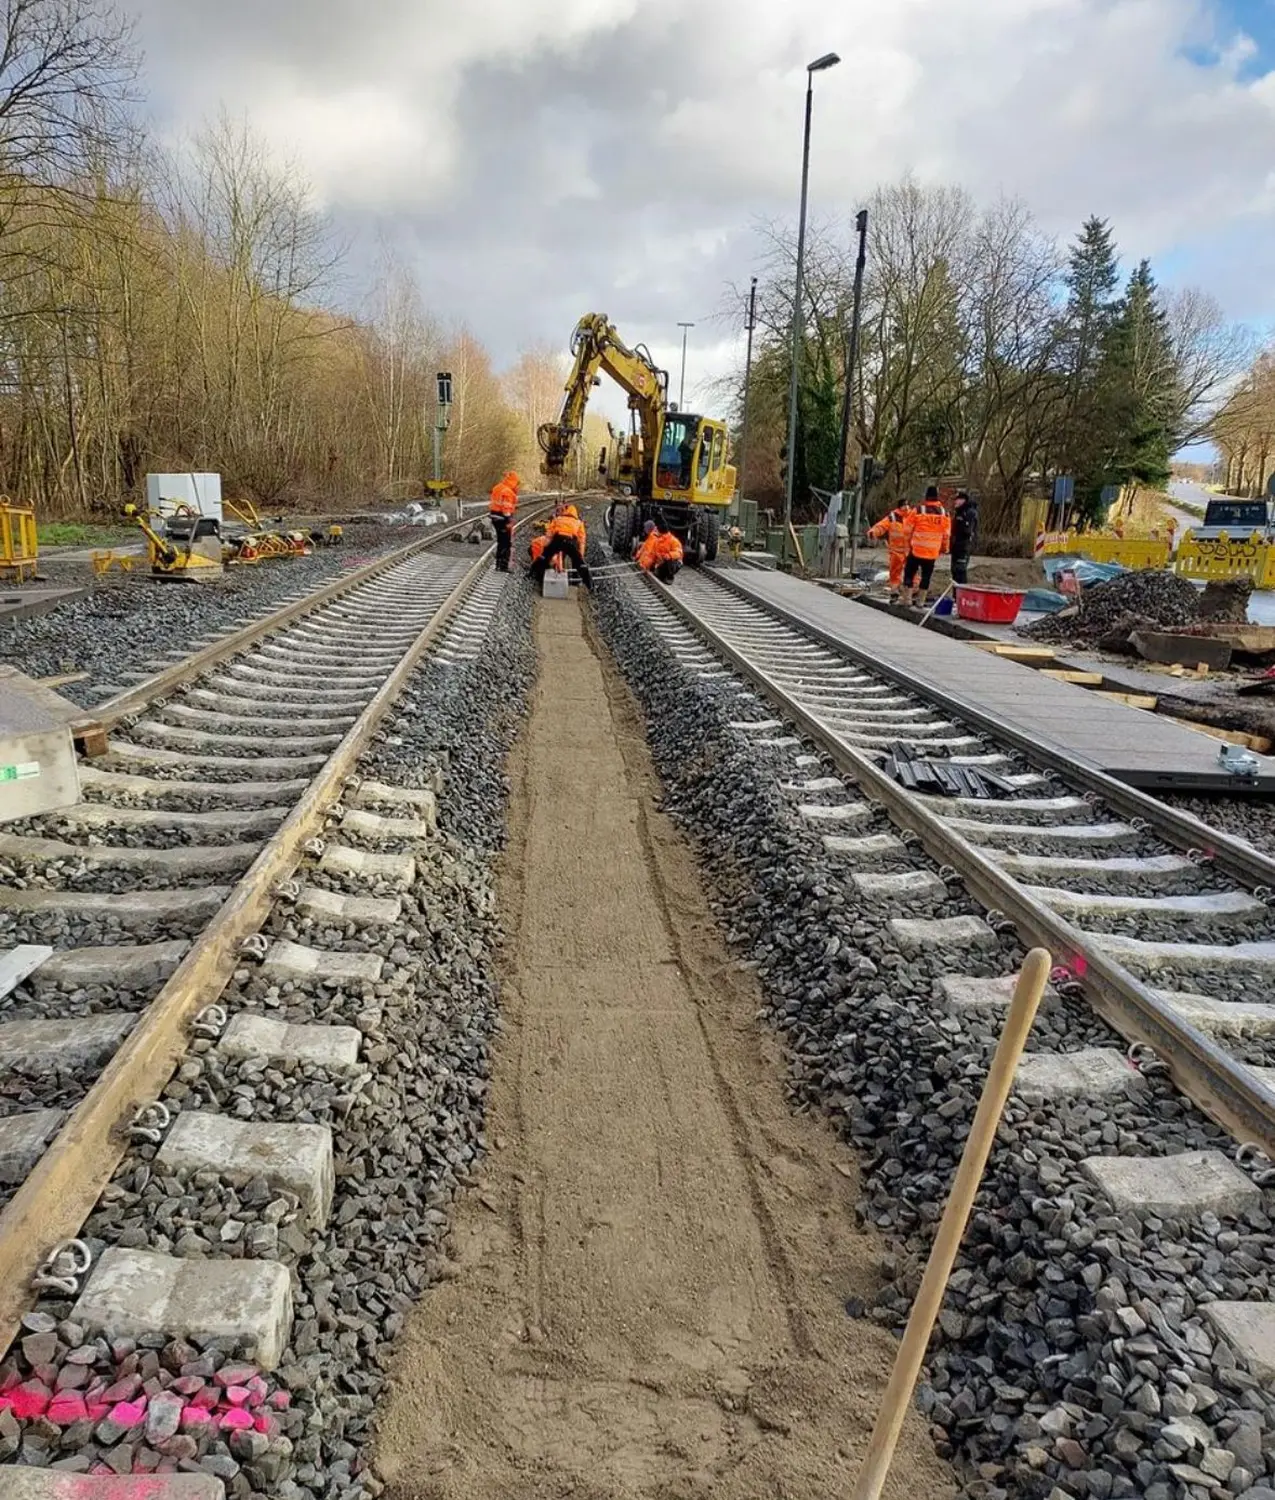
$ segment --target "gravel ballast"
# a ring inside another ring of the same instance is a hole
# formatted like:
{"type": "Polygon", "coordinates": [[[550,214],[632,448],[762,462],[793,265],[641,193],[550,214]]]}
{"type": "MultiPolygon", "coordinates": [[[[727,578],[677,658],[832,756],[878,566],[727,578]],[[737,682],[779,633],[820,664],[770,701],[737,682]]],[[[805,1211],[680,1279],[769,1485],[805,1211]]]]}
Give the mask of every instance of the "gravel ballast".
{"type": "MultiPolygon", "coordinates": [[[[1275,1403],[1218,1339],[1201,1309],[1212,1300],[1268,1300],[1275,1257],[1271,1192],[1239,1219],[1141,1220],[1114,1214],[1079,1168],[1087,1156],[1155,1156],[1208,1148],[1230,1153],[1232,1144],[1161,1077],[1133,1074],[1124,1097],[1043,1104],[1012,1099],[943,1312],[918,1404],[930,1419],[938,1452],[959,1464],[967,1495],[993,1500],[1052,1500],[1145,1496],[1152,1500],[1264,1499],[1275,1472],[1275,1403]]],[[[955,916],[977,910],[959,885],[918,911],[860,898],[848,881],[854,867],[828,859],[818,826],[800,819],[780,783],[830,775],[809,746],[766,750],[726,727],[733,720],[772,718],[774,712],[728,678],[706,680],[678,666],[639,608],[632,583],[602,579],[595,597],[598,625],[643,708],[668,810],[696,841],[741,963],[755,967],[767,998],[764,1018],[782,1032],[789,1050],[791,1095],[796,1108],[826,1112],[837,1131],[864,1154],[862,1216],[889,1240],[874,1304],[847,1306],[847,1314],[902,1328],[995,1044],[996,1019],[947,1015],[933,996],[935,975],[1011,973],[1023,956],[1012,936],[976,953],[904,955],[885,926],[893,916],[955,916]]],[[[1034,1050],[1124,1045],[1077,1000],[1065,997],[1037,1022],[1034,1050]]],[[[933,869],[918,850],[885,867],[933,869]]]]}
{"type": "Polygon", "coordinates": [[[381,1492],[363,1453],[386,1376],[386,1358],[408,1308],[427,1286],[457,1273],[448,1253],[450,1202],[486,1149],[483,1125],[490,1043],[498,1026],[493,954],[497,939],[493,861],[504,840],[504,760],[521,722],[534,669],[528,589],[492,578],[469,609],[471,625],[485,597],[496,611],[477,657],[447,667],[428,660],[413,678],[358,772],[365,779],[412,788],[431,787],[442,770],[438,836],[409,844],[375,844],[376,853],[411,852],[417,877],[407,892],[337,881],[308,867],[305,882],[352,894],[401,898],[402,918],[388,930],[303,916],[287,902],[276,904],[263,934],[333,951],[374,952],[384,960],[380,981],[356,986],[269,980],[248,963],[237,972],[221,1002],[232,1015],[244,1009],[284,1022],[355,1027],[363,1037],[358,1069],[344,1073],[224,1057],[212,1037],[198,1038],[162,1098],[171,1110],[210,1109],[246,1121],[327,1125],[333,1131],[337,1188],[327,1228],[317,1235],[301,1221],[296,1200],[259,1180],[234,1188],[212,1176],[157,1169],[153,1143],[135,1145],[85,1227],[90,1246],[131,1246],[179,1256],[278,1259],[293,1271],[295,1324],[280,1366],[255,1387],[236,1346],[132,1348],[89,1338],[68,1322],[70,1301],[43,1301],[27,1331],[43,1341],[19,1345],[0,1371],[0,1387],[36,1384],[29,1416],[0,1411],[0,1459],[83,1468],[204,1470],[222,1477],[233,1500],[345,1500],[381,1492]],[[41,1391],[91,1389],[137,1376],[152,1402],[175,1389],[187,1405],[206,1403],[217,1419],[167,1436],[97,1422],[60,1422],[37,1410],[41,1391]],[[244,1429],[223,1424],[230,1383],[262,1423],[244,1429]]]}

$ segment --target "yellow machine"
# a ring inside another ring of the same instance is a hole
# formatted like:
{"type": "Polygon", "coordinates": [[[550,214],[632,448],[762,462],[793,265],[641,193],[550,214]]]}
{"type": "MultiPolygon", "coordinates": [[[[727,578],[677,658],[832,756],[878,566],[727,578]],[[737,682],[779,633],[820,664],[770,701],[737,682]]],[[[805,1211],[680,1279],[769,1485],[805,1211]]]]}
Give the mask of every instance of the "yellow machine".
{"type": "Polygon", "coordinates": [[[213,517],[199,516],[190,506],[182,506],[166,521],[164,535],[157,531],[145,514],[131,504],[125,507],[125,514],[134,519],[148,541],[152,576],[168,580],[212,581],[223,574],[223,546],[218,522],[213,517]]]}
{"type": "Polygon", "coordinates": [[[559,420],[541,426],[537,435],[545,456],[541,472],[560,479],[581,433],[589,395],[604,372],[628,393],[632,432],[613,437],[612,447],[599,464],[616,498],[608,510],[608,532],[613,551],[626,558],[643,522],[659,513],[682,542],[688,562],[712,561],[717,555],[721,520],[735,492],[735,468],[727,462],[727,430],[725,422],[678,411],[667,401],[668,376],[642,346],[627,348],[604,314],[587,314],[577,325],[570,344],[574,362],[559,420]]]}
{"type": "Polygon", "coordinates": [[[29,575],[34,576],[38,563],[38,537],[33,507],[16,505],[6,497],[0,495],[0,576],[11,573],[18,584],[24,582],[29,575]]]}

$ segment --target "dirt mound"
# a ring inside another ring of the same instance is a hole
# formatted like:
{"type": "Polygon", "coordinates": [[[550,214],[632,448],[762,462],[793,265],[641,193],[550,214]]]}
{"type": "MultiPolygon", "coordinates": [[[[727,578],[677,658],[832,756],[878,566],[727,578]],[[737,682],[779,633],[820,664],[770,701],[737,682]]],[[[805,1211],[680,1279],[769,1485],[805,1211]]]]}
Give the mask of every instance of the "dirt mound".
{"type": "Polygon", "coordinates": [[[1134,630],[1148,628],[1179,629],[1199,622],[1201,595],[1192,584],[1168,571],[1133,571],[1083,591],[1077,608],[1041,619],[1021,632],[1032,639],[1057,644],[1112,644],[1125,641],[1134,630]]]}

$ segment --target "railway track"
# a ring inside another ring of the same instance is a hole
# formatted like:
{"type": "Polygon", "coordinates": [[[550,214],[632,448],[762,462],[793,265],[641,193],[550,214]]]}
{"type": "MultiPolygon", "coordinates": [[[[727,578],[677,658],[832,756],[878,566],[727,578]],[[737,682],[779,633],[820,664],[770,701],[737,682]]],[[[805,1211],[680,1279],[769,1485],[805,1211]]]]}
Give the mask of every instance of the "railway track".
{"type": "MultiPolygon", "coordinates": [[[[351,1037],[340,1028],[291,1028],[267,1017],[227,1017],[212,1007],[230,978],[249,966],[286,988],[314,982],[373,987],[413,843],[432,833],[434,793],[359,782],[351,773],[426,653],[459,665],[476,653],[504,581],[490,570],[490,547],[470,560],[439,553],[463,528],[447,528],[205,646],[103,704],[93,716],[109,736],[104,754],[84,763],[80,805],[0,831],[0,946],[16,948],[28,961],[11,969],[0,995],[0,1346],[8,1348],[38,1292],[66,1297],[82,1289],[88,1253],[74,1241],[125,1154],[140,1141],[160,1142],[171,1121],[154,1103],[195,1039],[220,1041],[228,1056],[311,1062],[348,1073],[351,1037]],[[255,936],[279,899],[320,945],[255,936]]],[[[331,1147],[303,1125],[280,1145],[246,1143],[220,1117],[190,1118],[172,1160],[215,1173],[239,1153],[291,1183],[303,1221],[321,1225],[331,1194],[331,1147]]]]}
{"type": "MultiPolygon", "coordinates": [[[[757,720],[749,733],[772,738],[795,726],[827,755],[847,783],[842,800],[814,806],[814,795],[836,789],[812,782],[806,815],[827,827],[825,847],[858,868],[859,891],[915,905],[938,888],[939,875],[890,873],[891,860],[909,844],[918,844],[986,908],[992,923],[1009,923],[1027,945],[1043,945],[1057,957],[1057,980],[1077,989],[1144,1062],[1168,1069],[1179,1088],[1241,1143],[1254,1143],[1275,1159],[1275,1060],[1264,1040],[1275,1034],[1270,988],[1275,974],[1275,858],[1143,793],[1085,771],[1036,762],[1019,747],[998,743],[980,726],[962,723],[919,694],[867,668],[809,627],[744,597],[719,575],[683,573],[675,591],[650,583],[662,612],[671,612],[711,652],[749,682],[780,717],[757,720]],[[1013,787],[1008,795],[987,799],[925,796],[905,788],[881,767],[891,747],[902,742],[956,764],[995,772],[1013,787]],[[860,837],[855,832],[883,806],[898,833],[860,837]]],[[[1120,1084],[1120,1058],[1089,1052],[1074,1062],[1073,1081],[1098,1090],[1120,1084]]],[[[939,924],[923,940],[959,951],[978,936],[974,928],[939,924]]]]}

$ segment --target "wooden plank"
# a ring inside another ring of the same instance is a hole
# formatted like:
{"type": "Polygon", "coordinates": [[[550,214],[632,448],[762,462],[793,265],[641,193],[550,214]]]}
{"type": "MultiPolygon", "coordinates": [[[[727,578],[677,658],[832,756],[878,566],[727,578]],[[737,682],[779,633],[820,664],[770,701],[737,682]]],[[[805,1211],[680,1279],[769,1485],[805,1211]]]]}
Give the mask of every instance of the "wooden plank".
{"type": "Polygon", "coordinates": [[[5,997],[50,957],[55,950],[50,946],[40,945],[19,945],[0,955],[0,1000],[5,997]]]}
{"type": "Polygon", "coordinates": [[[1119,703],[1127,707],[1154,711],[1158,703],[1158,698],[1152,695],[1148,695],[1106,690],[1098,692],[1097,696],[1119,703]]]}
{"type": "Polygon", "coordinates": [[[1172,715],[1164,715],[1174,722],[1219,740],[1244,747],[1260,754],[1268,754],[1272,747],[1272,742],[1269,738],[1240,731],[1234,731],[1172,715]]]}
{"type": "Polygon", "coordinates": [[[976,649],[997,656],[1026,662],[1033,661],[1051,661],[1056,659],[1057,654],[1053,648],[998,641],[980,641],[971,643],[976,649]]]}
{"type": "Polygon", "coordinates": [[[1104,680],[1103,674],[1098,672],[1062,669],[1042,669],[1041,675],[1059,681],[1090,687],[1100,687],[1104,680]]]}

